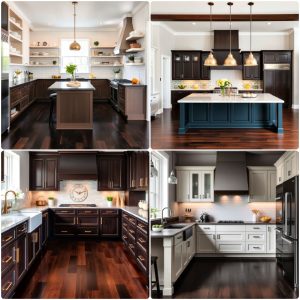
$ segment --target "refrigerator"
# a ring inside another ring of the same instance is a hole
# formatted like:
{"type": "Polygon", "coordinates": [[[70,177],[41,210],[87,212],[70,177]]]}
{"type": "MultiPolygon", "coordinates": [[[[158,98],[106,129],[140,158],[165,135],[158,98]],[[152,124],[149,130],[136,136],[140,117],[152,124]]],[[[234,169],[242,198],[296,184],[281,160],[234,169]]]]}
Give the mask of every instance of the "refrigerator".
{"type": "Polygon", "coordinates": [[[298,187],[299,177],[295,176],[277,187],[276,192],[276,254],[277,262],[282,269],[284,277],[294,288],[298,288],[299,284],[298,263],[298,231],[299,219],[298,208],[299,210],[298,201],[298,187]]]}

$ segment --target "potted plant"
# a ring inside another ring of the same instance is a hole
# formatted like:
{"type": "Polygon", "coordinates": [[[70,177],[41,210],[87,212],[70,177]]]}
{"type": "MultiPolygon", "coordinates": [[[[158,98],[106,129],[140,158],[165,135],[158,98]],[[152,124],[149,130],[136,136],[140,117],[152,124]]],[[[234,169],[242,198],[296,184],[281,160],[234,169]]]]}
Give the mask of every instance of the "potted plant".
{"type": "Polygon", "coordinates": [[[121,69],[119,68],[114,68],[113,71],[115,75],[115,79],[120,79],[121,77],[121,69]]]}
{"type": "Polygon", "coordinates": [[[54,207],[55,203],[55,198],[53,197],[48,197],[48,206],[50,207],[54,207]]]}
{"type": "Polygon", "coordinates": [[[108,207],[112,207],[113,199],[113,197],[111,196],[107,196],[106,199],[107,199],[107,203],[108,207]]]}
{"type": "Polygon", "coordinates": [[[219,87],[220,87],[221,91],[221,95],[224,96],[225,96],[225,92],[227,88],[229,88],[231,86],[231,82],[227,79],[218,79],[220,80],[216,80],[218,81],[216,82],[219,87]]]}
{"type": "Polygon", "coordinates": [[[76,81],[76,74],[75,72],[77,68],[77,65],[75,64],[70,64],[66,66],[66,72],[71,75],[71,79],[72,81],[76,81]]]}
{"type": "Polygon", "coordinates": [[[94,46],[97,47],[99,46],[99,41],[94,41],[94,46]]]}

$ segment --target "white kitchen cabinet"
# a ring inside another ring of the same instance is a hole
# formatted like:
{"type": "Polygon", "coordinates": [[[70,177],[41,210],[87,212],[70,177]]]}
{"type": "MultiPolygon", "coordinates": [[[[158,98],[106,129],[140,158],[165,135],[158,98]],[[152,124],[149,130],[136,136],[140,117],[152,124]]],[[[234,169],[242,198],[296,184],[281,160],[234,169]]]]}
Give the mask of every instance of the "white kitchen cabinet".
{"type": "Polygon", "coordinates": [[[188,264],[192,258],[194,254],[193,246],[194,246],[193,240],[194,238],[192,237],[187,240],[183,242],[183,247],[182,252],[183,250],[182,257],[183,268],[185,268],[188,264]]]}
{"type": "Polygon", "coordinates": [[[178,202],[214,202],[214,171],[215,167],[184,167],[177,167],[176,172],[178,181],[176,198],[178,202]]]}
{"type": "Polygon", "coordinates": [[[256,202],[275,201],[276,195],[276,171],[275,167],[263,167],[249,166],[249,186],[250,202],[256,202]]]}
{"type": "Polygon", "coordinates": [[[275,165],[277,172],[277,178],[276,183],[277,185],[281,184],[285,181],[299,174],[298,163],[299,165],[299,157],[298,152],[294,151],[289,151],[291,152],[286,152],[276,161],[274,165],[275,165]]]}
{"type": "Polygon", "coordinates": [[[267,225],[267,234],[266,251],[268,253],[276,253],[276,225],[267,225]]]}
{"type": "Polygon", "coordinates": [[[176,171],[177,181],[178,181],[176,187],[176,197],[178,202],[186,202],[190,201],[190,172],[186,170],[178,170],[176,171]]]}
{"type": "Polygon", "coordinates": [[[173,274],[176,279],[178,278],[181,273],[183,269],[184,246],[182,241],[183,239],[182,232],[174,237],[174,247],[173,264],[174,268],[173,270],[174,274],[173,274]]]}
{"type": "Polygon", "coordinates": [[[284,181],[284,161],[282,160],[277,164],[276,168],[277,172],[276,173],[276,184],[279,185],[283,183],[284,181]]]}
{"type": "Polygon", "coordinates": [[[197,253],[215,253],[216,251],[216,246],[215,233],[209,233],[203,234],[199,232],[197,232],[197,253]]]}
{"type": "Polygon", "coordinates": [[[241,242],[225,241],[217,241],[216,244],[216,251],[219,253],[224,253],[222,254],[228,253],[226,254],[244,253],[245,251],[245,242],[241,242]]]}

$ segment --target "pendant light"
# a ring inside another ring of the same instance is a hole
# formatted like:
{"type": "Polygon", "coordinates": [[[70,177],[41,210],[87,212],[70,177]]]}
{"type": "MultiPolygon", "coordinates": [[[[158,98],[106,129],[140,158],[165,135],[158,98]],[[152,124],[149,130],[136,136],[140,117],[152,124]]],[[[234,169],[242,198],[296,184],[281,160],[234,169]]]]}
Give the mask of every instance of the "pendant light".
{"type": "Polygon", "coordinates": [[[249,2],[248,4],[250,8],[250,52],[248,56],[245,61],[245,66],[257,66],[258,64],[256,59],[253,55],[252,50],[252,7],[254,4],[253,2],[249,2]]]}
{"type": "Polygon", "coordinates": [[[80,44],[76,42],[76,5],[79,3],[77,2],[72,2],[72,3],[74,7],[74,39],[73,43],[71,43],[69,48],[70,50],[79,51],[81,48],[80,44]]]}
{"type": "Polygon", "coordinates": [[[177,182],[177,177],[175,175],[173,168],[173,151],[172,153],[172,170],[168,179],[168,183],[171,184],[175,184],[176,186],[177,182]]]}
{"type": "MultiPolygon", "coordinates": [[[[206,59],[205,58],[204,65],[207,66],[217,66],[217,60],[214,58],[212,50],[211,49],[210,53],[206,59]]],[[[212,33],[212,8],[214,4],[213,2],[209,2],[208,4],[210,7],[210,33],[212,33]]],[[[210,43],[212,47],[211,39],[212,41],[212,39],[210,36],[210,43]]]]}
{"type": "Polygon", "coordinates": [[[231,27],[232,23],[231,18],[231,8],[233,4],[232,2],[228,2],[227,4],[230,8],[230,51],[227,57],[224,62],[224,66],[237,66],[237,63],[231,52],[231,27]]]}

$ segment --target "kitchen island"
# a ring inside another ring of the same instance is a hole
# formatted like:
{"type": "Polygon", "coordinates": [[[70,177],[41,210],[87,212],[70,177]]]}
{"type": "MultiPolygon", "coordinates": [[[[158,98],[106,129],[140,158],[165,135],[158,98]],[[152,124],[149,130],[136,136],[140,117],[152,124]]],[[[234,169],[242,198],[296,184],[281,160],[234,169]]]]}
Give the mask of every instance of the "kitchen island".
{"type": "Polygon", "coordinates": [[[177,101],[180,106],[179,129],[179,134],[185,134],[188,129],[192,128],[196,129],[201,128],[218,128],[222,129],[227,128],[266,128],[275,129],[279,133],[283,133],[282,114],[282,105],[284,101],[268,93],[257,94],[257,97],[253,98],[243,98],[242,95],[222,96],[219,94],[204,93],[206,94],[193,93],[177,101]]]}
{"type": "Polygon", "coordinates": [[[67,82],[57,81],[48,88],[49,91],[57,93],[56,108],[57,121],[56,128],[59,129],[93,129],[93,92],[95,89],[93,85],[89,82],[79,82],[82,84],[78,87],[69,87],[67,82]]]}

